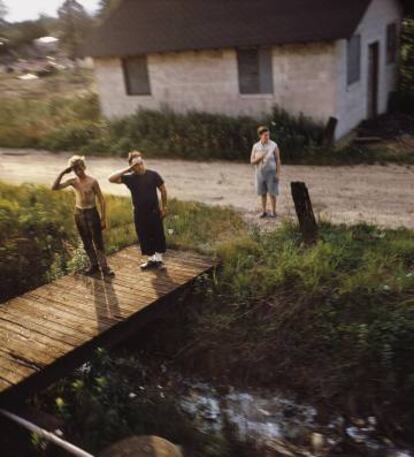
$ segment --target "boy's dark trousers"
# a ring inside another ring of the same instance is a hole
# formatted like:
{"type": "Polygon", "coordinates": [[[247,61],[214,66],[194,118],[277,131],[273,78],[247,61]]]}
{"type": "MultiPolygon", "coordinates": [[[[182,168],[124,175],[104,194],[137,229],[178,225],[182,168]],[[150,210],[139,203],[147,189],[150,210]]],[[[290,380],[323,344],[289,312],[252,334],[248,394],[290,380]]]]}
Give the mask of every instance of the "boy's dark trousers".
{"type": "Polygon", "coordinates": [[[90,261],[91,267],[97,267],[100,265],[104,270],[108,267],[105,253],[103,237],[100,217],[96,207],[85,209],[75,208],[75,221],[78,231],[83,243],[85,251],[90,261]]]}
{"type": "Polygon", "coordinates": [[[156,208],[148,210],[134,210],[134,219],[136,231],[140,245],[141,251],[143,255],[150,256],[154,255],[156,253],[166,253],[166,242],[163,224],[159,208],[156,208]]]}

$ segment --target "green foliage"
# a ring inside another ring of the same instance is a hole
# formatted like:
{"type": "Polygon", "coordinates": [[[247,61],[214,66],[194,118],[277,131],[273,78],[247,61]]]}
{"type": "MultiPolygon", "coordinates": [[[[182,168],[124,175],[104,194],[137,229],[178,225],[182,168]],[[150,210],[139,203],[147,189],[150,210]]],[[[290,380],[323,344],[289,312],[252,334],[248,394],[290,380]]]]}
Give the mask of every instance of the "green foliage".
{"type": "Polygon", "coordinates": [[[257,141],[256,129],[259,124],[268,124],[272,134],[281,147],[285,161],[296,162],[306,159],[319,142],[323,128],[305,117],[296,118],[281,110],[275,108],[272,114],[260,120],[245,116],[234,117],[197,112],[179,114],[166,109],[160,111],[142,110],[131,116],[112,121],[103,121],[99,115],[99,104],[96,94],[88,93],[82,96],[72,97],[55,97],[41,101],[32,98],[18,99],[5,98],[0,101],[0,146],[11,147],[36,147],[55,151],[64,150],[79,150],[84,153],[115,155],[121,155],[133,149],[141,149],[149,156],[178,157],[199,160],[221,159],[234,160],[248,160],[252,144],[257,141]]]}
{"type": "MultiPolygon", "coordinates": [[[[234,117],[196,112],[180,114],[164,109],[160,111],[142,110],[131,116],[111,121],[100,118],[98,97],[90,92],[74,97],[51,97],[43,101],[35,100],[31,96],[19,99],[9,98],[0,99],[0,146],[41,148],[54,151],[77,150],[82,153],[115,156],[123,155],[133,149],[143,150],[147,157],[160,157],[183,158],[195,160],[235,160],[248,161],[252,144],[257,141],[256,129],[259,124],[269,125],[273,137],[280,146],[284,163],[327,165],[386,162],[413,163],[412,154],[384,147],[350,146],[336,150],[319,146],[323,128],[303,116],[297,118],[275,108],[272,114],[261,119],[255,119],[246,116],[234,117]]],[[[402,111],[402,104],[396,100],[400,96],[409,107],[409,98],[396,93],[391,104],[392,111],[402,111]]]]}
{"type": "Polygon", "coordinates": [[[414,15],[405,17],[402,25],[401,36],[400,66],[400,90],[404,93],[410,94],[414,97],[414,15]]]}
{"type": "Polygon", "coordinates": [[[399,66],[399,86],[397,91],[391,96],[389,109],[393,112],[412,114],[414,113],[414,15],[407,15],[402,22],[401,35],[401,40],[399,66]]]}
{"type": "Polygon", "coordinates": [[[8,10],[4,2],[4,0],[0,0],[0,21],[4,20],[4,19],[8,13],[8,10]]]}
{"type": "Polygon", "coordinates": [[[227,444],[222,437],[212,435],[208,436],[196,430],[190,418],[183,413],[177,401],[176,391],[166,383],[165,376],[159,372],[155,373],[149,370],[137,355],[120,354],[115,358],[100,348],[90,364],[84,366],[70,377],[53,386],[44,398],[44,407],[49,409],[64,419],[66,426],[66,435],[73,441],[82,443],[82,447],[93,453],[101,452],[105,447],[124,438],[134,435],[154,435],[161,436],[190,450],[193,457],[204,457],[227,456],[227,444]]]}
{"type": "MultiPolygon", "coordinates": [[[[11,48],[17,50],[23,45],[31,44],[33,40],[48,34],[47,30],[43,24],[40,20],[29,20],[13,24],[8,24],[4,26],[2,31],[2,35],[9,40],[8,45],[11,48]]],[[[0,4],[0,21],[1,19],[1,2],[0,4]]]]}
{"type": "MultiPolygon", "coordinates": [[[[71,192],[52,192],[44,187],[30,185],[16,186],[0,183],[0,302],[68,272],[78,269],[85,264],[85,257],[79,241],[73,219],[74,198],[71,192]]],[[[170,213],[165,222],[168,243],[171,247],[191,249],[212,253],[215,244],[243,231],[244,225],[240,217],[233,210],[208,207],[197,203],[184,203],[173,200],[169,203],[170,213]]],[[[111,253],[137,241],[132,218],[131,203],[129,198],[106,196],[109,227],[105,232],[106,252],[111,253]]]]}
{"type": "Polygon", "coordinates": [[[201,373],[210,376],[228,376],[234,381],[286,384],[290,388],[306,392],[313,399],[343,402],[342,407],[349,408],[348,400],[351,396],[361,410],[372,412],[382,408],[384,421],[397,416],[399,423],[408,426],[414,419],[412,415],[414,392],[414,373],[411,361],[414,355],[414,232],[407,230],[382,230],[372,226],[358,225],[354,227],[322,225],[320,242],[310,248],[305,247],[295,226],[286,223],[280,230],[266,234],[253,233],[221,245],[218,252],[223,262],[222,271],[211,281],[203,284],[197,292],[197,300],[202,303],[190,318],[193,337],[181,344],[189,348],[185,355],[180,355],[182,365],[200,370],[199,360],[213,354],[213,363],[201,364],[201,373]]]}
{"type": "Polygon", "coordinates": [[[110,154],[123,154],[133,149],[140,149],[150,156],[180,157],[199,160],[221,159],[234,160],[247,160],[252,144],[257,140],[256,129],[259,124],[265,123],[269,125],[273,135],[279,143],[287,159],[293,160],[308,147],[316,145],[322,131],[321,127],[304,117],[297,119],[280,110],[275,109],[272,115],[260,120],[245,116],[234,117],[197,112],[192,112],[185,114],[179,114],[167,109],[159,111],[142,110],[131,116],[111,122],[104,126],[99,137],[89,143],[85,143],[83,152],[102,152],[110,154]]]}
{"type": "Polygon", "coordinates": [[[59,18],[62,44],[70,59],[75,59],[82,56],[82,52],[81,48],[88,34],[89,30],[92,25],[92,19],[88,14],[83,6],[76,0],[65,0],[58,10],[58,14],[59,18]]]}
{"type": "Polygon", "coordinates": [[[52,149],[56,142],[57,132],[61,132],[62,126],[68,126],[60,136],[60,141],[70,149],[74,146],[82,145],[85,138],[90,135],[91,123],[97,122],[99,115],[99,108],[97,99],[95,95],[87,94],[87,95],[70,98],[58,97],[42,102],[31,99],[0,99],[0,139],[1,146],[10,147],[48,147],[52,149]],[[83,141],[80,141],[79,136],[75,131],[74,125],[75,121],[83,136],[83,141]],[[73,142],[73,146],[69,143],[68,138],[73,142]]]}

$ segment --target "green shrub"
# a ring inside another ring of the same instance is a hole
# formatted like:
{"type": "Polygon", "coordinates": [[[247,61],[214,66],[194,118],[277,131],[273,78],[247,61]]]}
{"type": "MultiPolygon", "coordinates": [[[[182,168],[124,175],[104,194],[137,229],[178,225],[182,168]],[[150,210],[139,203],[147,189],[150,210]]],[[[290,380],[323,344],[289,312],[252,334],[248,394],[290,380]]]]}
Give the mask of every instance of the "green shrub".
{"type": "Polygon", "coordinates": [[[141,110],[131,116],[108,123],[106,132],[102,132],[102,137],[84,145],[84,151],[93,153],[98,143],[98,152],[107,152],[113,154],[124,154],[133,149],[143,150],[149,156],[179,157],[200,160],[220,159],[233,160],[244,160],[248,159],[252,144],[257,141],[256,129],[259,124],[268,124],[274,137],[278,142],[288,161],[293,161],[300,155],[306,156],[306,149],[319,143],[322,132],[322,128],[317,124],[303,117],[295,118],[283,111],[275,108],[272,114],[261,119],[256,119],[245,116],[232,117],[224,115],[195,112],[180,114],[167,109],[159,111],[141,110]]]}
{"type": "Polygon", "coordinates": [[[222,272],[198,291],[195,301],[202,302],[198,310],[193,310],[189,320],[190,341],[175,343],[190,348],[179,356],[181,366],[190,367],[209,377],[230,376],[232,382],[273,384],[304,392],[315,401],[335,402],[351,414],[383,412],[379,419],[387,423],[395,421],[408,431],[414,420],[412,413],[414,393],[414,373],[412,363],[414,352],[414,232],[405,229],[385,230],[363,224],[350,227],[325,224],[320,228],[321,240],[314,246],[306,249],[296,226],[287,223],[280,230],[260,235],[256,233],[222,244],[218,251],[223,263],[222,272]],[[214,363],[200,366],[199,362],[207,354],[214,354],[214,363]],[[350,409],[349,398],[358,409],[350,409]]]}
{"type": "MultiPolygon", "coordinates": [[[[87,130],[91,124],[99,120],[99,106],[97,96],[89,93],[83,96],[71,97],[55,97],[42,101],[35,99],[24,99],[0,98],[0,146],[7,147],[40,147],[48,142],[47,138],[50,134],[56,143],[56,130],[64,132],[66,126],[74,122],[83,123],[83,128],[87,130]]],[[[80,142],[68,148],[73,150],[80,142]]]]}

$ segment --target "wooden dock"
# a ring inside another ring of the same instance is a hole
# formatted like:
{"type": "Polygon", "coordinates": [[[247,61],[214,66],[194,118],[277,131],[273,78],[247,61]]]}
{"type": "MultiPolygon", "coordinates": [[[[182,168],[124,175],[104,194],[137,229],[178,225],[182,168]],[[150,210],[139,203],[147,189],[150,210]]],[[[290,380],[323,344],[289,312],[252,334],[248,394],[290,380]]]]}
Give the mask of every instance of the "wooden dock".
{"type": "Polygon", "coordinates": [[[67,374],[74,368],[86,361],[97,347],[112,345],[129,336],[156,316],[175,295],[199,276],[213,269],[212,261],[189,252],[169,251],[165,258],[167,266],[165,270],[139,271],[140,260],[136,247],[131,246],[111,256],[108,261],[116,274],[115,278],[103,280],[99,277],[86,277],[78,274],[68,275],[8,301],[0,305],[0,402],[31,393],[67,374]]]}

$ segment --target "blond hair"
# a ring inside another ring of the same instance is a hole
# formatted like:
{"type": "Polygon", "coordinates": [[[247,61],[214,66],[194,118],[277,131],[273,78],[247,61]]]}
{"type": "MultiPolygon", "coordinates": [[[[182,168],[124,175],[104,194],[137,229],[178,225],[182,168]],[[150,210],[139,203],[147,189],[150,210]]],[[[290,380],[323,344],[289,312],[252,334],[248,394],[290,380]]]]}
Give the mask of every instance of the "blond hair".
{"type": "Polygon", "coordinates": [[[86,168],[85,158],[84,156],[74,155],[68,161],[68,165],[69,167],[73,167],[79,165],[84,169],[86,168]]]}

